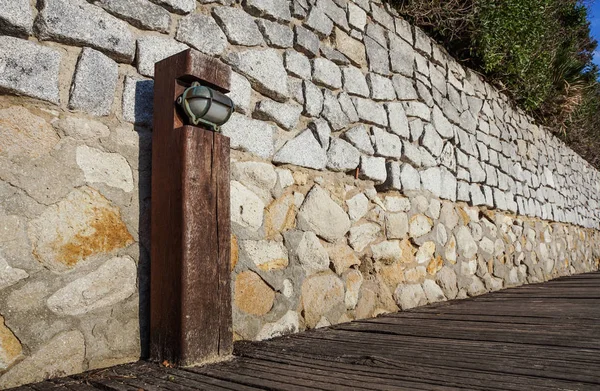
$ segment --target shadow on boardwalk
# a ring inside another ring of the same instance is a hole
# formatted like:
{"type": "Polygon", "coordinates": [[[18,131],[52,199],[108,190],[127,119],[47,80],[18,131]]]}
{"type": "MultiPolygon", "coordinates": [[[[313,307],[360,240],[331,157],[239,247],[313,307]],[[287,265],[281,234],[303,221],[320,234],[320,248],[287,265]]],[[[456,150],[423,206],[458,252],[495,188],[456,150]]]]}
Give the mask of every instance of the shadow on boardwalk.
{"type": "Polygon", "coordinates": [[[235,360],[194,369],[177,370],[143,362],[121,366],[23,387],[18,390],[113,390],[117,391],[162,390],[180,391],[203,390],[489,390],[600,390],[600,272],[564,278],[541,284],[524,286],[478,297],[474,299],[450,302],[367,320],[354,322],[259,343],[237,343],[235,360]]]}

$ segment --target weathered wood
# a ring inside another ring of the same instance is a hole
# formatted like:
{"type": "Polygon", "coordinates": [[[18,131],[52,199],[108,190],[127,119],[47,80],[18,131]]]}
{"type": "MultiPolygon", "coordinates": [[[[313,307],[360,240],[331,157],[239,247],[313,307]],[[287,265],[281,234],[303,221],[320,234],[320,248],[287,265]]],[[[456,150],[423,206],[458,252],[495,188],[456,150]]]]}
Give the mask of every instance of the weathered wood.
{"type": "Polygon", "coordinates": [[[229,139],[223,135],[197,127],[185,125],[185,121],[174,101],[192,81],[200,81],[226,93],[229,88],[230,68],[219,61],[192,50],[188,50],[157,63],[155,67],[154,124],[153,132],[151,230],[151,291],[150,350],[151,359],[160,362],[167,361],[176,365],[191,365],[228,356],[232,349],[229,258],[230,249],[229,202],[229,139]]]}

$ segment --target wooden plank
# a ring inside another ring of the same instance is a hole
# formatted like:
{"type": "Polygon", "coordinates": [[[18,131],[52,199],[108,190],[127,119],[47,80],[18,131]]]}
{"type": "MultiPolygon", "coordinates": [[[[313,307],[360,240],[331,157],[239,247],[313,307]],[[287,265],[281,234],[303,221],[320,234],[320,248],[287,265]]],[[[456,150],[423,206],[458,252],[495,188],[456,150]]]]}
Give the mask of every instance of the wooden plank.
{"type": "MultiPolygon", "coordinates": [[[[244,356],[263,359],[270,359],[276,362],[292,363],[303,368],[307,374],[319,368],[327,368],[328,372],[351,379],[357,378],[364,381],[373,378],[372,384],[384,384],[389,383],[397,385],[404,381],[415,379],[420,382],[437,380],[446,390],[449,386],[466,387],[470,389],[493,390],[507,390],[522,391],[525,379],[521,376],[502,374],[494,374],[490,372],[448,369],[442,367],[395,361],[391,366],[384,367],[376,364],[374,360],[363,361],[358,365],[348,365],[335,360],[329,360],[317,355],[296,355],[292,352],[272,352],[262,350],[245,352],[244,356]],[[495,377],[499,378],[497,384],[491,381],[495,377]]],[[[540,378],[541,385],[528,384],[529,391],[544,391],[548,389],[549,381],[540,378]]]]}

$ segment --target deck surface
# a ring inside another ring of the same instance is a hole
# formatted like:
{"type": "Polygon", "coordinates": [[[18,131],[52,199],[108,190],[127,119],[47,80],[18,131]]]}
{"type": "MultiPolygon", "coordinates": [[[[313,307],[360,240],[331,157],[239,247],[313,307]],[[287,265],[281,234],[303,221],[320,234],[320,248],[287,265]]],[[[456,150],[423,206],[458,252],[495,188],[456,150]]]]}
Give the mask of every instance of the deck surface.
{"type": "Polygon", "coordinates": [[[23,391],[42,390],[66,391],[71,390],[145,391],[162,390],[180,391],[203,390],[514,390],[600,390],[600,273],[592,273],[502,291],[467,300],[455,301],[384,316],[374,319],[354,322],[259,343],[237,343],[235,349],[236,358],[232,361],[193,369],[179,370],[142,362],[91,372],[73,377],[49,381],[19,388],[23,391]]]}

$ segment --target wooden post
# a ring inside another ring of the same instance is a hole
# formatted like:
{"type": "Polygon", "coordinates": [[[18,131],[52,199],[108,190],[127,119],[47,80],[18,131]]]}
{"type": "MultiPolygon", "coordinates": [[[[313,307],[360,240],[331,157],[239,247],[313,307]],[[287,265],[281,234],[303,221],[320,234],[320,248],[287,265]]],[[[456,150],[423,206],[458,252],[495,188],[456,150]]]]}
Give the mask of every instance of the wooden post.
{"type": "Polygon", "coordinates": [[[176,105],[176,99],[195,80],[222,92],[228,92],[231,70],[227,65],[193,50],[188,50],[158,62],[155,68],[152,162],[151,239],[151,275],[150,358],[161,363],[165,360],[174,365],[188,366],[227,357],[232,353],[230,270],[229,139],[221,134],[198,127],[185,125],[185,116],[176,105]]]}

